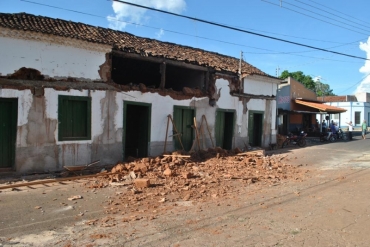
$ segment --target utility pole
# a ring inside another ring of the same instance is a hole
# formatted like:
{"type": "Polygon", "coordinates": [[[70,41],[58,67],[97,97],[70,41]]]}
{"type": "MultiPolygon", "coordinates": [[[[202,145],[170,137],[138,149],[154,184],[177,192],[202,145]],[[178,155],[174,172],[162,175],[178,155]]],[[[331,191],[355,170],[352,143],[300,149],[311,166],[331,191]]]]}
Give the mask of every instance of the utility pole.
{"type": "Polygon", "coordinates": [[[239,69],[238,74],[239,72],[239,76],[241,76],[241,69],[242,65],[243,51],[241,51],[240,54],[239,69]]]}
{"type": "Polygon", "coordinates": [[[280,73],[280,70],[279,65],[276,69],[276,77],[279,77],[280,73]]]}
{"type": "Polygon", "coordinates": [[[322,82],[321,84],[320,82],[322,95],[323,99],[323,102],[325,102],[325,93],[322,88],[323,84],[322,86],[322,82]]]}
{"type": "Polygon", "coordinates": [[[243,88],[242,75],[242,63],[243,55],[243,51],[241,51],[240,54],[239,69],[238,73],[239,75],[239,80],[240,84],[239,88],[239,92],[242,92],[240,93],[244,92],[243,88]]]}

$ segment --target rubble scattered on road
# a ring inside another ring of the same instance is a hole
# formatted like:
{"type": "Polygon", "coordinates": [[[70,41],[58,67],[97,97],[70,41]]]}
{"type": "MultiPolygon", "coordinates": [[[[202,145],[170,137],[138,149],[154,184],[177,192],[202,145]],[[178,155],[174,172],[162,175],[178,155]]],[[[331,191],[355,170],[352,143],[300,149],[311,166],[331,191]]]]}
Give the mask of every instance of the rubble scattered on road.
{"type": "Polygon", "coordinates": [[[273,186],[281,184],[282,180],[292,179],[301,180],[305,173],[295,167],[284,162],[285,155],[277,154],[266,157],[263,150],[259,150],[242,153],[239,149],[227,151],[220,148],[216,148],[185,155],[182,151],[156,157],[136,159],[130,157],[127,162],[119,163],[112,168],[110,176],[94,178],[85,184],[88,188],[94,189],[103,188],[111,185],[124,192],[117,193],[115,198],[111,198],[107,203],[106,213],[125,215],[129,213],[134,213],[131,218],[126,217],[124,221],[138,220],[144,218],[151,220],[162,210],[167,210],[178,203],[185,201],[195,202],[200,201],[227,199],[232,198],[238,193],[242,193],[245,186],[256,183],[262,186],[273,186]],[[124,187],[116,186],[121,183],[124,187]]]}
{"type": "Polygon", "coordinates": [[[70,201],[77,200],[77,199],[81,199],[84,198],[80,195],[77,195],[73,196],[67,199],[70,201]]]}

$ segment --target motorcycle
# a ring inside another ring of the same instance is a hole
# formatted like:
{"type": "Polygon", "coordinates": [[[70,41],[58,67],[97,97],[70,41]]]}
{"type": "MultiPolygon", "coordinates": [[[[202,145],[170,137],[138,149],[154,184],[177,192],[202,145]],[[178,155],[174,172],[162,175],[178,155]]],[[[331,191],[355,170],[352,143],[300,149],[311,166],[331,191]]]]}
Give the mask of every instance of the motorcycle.
{"type": "Polygon", "coordinates": [[[328,131],[326,132],[324,132],[320,133],[320,142],[329,141],[329,142],[333,142],[337,140],[336,134],[335,136],[332,132],[328,131]]]}
{"type": "Polygon", "coordinates": [[[343,132],[341,128],[339,128],[337,134],[336,132],[337,139],[342,139],[343,141],[347,141],[348,139],[348,138],[347,134],[343,132]]]}
{"type": "Polygon", "coordinates": [[[301,131],[299,135],[293,135],[293,134],[289,132],[285,140],[282,144],[282,149],[290,144],[294,145],[298,145],[298,146],[302,147],[306,146],[306,139],[307,133],[304,133],[304,131],[301,131]]]}

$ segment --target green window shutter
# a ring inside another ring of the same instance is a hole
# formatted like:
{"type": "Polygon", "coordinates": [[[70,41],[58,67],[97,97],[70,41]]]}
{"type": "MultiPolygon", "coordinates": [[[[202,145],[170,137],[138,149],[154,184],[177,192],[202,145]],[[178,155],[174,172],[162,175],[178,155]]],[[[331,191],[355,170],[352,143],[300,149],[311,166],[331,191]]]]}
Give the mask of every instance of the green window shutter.
{"type": "Polygon", "coordinates": [[[59,129],[59,141],[74,140],[91,140],[91,97],[69,96],[59,96],[59,107],[58,111],[59,129]]]}

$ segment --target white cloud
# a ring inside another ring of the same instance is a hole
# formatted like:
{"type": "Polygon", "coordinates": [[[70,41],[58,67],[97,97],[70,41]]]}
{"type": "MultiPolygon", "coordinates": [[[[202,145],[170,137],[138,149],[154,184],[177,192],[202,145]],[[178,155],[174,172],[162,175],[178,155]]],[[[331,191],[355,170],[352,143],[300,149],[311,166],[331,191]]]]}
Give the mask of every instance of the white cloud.
{"type": "Polygon", "coordinates": [[[159,31],[155,33],[157,39],[160,39],[164,34],[164,30],[162,29],[159,30],[159,31]]]}
{"type": "MultiPolygon", "coordinates": [[[[126,27],[127,23],[123,22],[124,21],[140,24],[145,18],[145,14],[147,11],[147,9],[137,7],[122,3],[113,1],[112,7],[115,14],[107,17],[107,19],[109,22],[109,28],[121,30],[126,27]]],[[[179,13],[185,10],[186,6],[185,0],[127,0],[125,1],[145,6],[163,10],[171,12],[179,13]]]]}
{"type": "MultiPolygon", "coordinates": [[[[370,61],[368,60],[366,60],[364,65],[361,67],[359,71],[364,74],[365,77],[356,90],[356,93],[363,92],[370,92],[370,76],[368,76],[370,73],[370,61]]],[[[366,52],[366,58],[369,59],[370,59],[370,37],[369,37],[366,43],[360,42],[360,46],[359,47],[360,49],[366,52]]]]}
{"type": "Polygon", "coordinates": [[[317,76],[313,78],[313,81],[316,82],[321,82],[322,78],[321,76],[317,76]]]}

